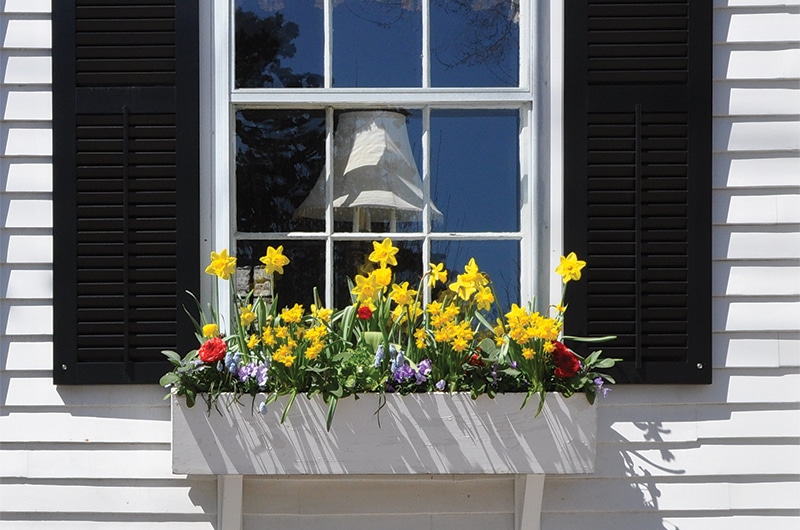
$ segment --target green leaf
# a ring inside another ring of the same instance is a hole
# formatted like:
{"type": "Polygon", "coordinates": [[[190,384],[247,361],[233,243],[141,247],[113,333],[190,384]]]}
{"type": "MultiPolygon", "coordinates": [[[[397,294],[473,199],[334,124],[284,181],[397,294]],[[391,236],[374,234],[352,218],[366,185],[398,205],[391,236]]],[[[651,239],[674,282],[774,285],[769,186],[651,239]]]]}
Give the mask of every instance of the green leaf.
{"type": "Polygon", "coordinates": [[[605,358],[592,365],[593,368],[610,368],[614,366],[617,360],[618,359],[606,358],[605,358]]]}
{"type": "Polygon", "coordinates": [[[162,387],[164,387],[180,382],[180,377],[175,372],[170,372],[165,374],[160,378],[159,383],[162,387]]]}
{"type": "Polygon", "coordinates": [[[290,397],[284,410],[281,418],[280,423],[284,423],[290,409],[294,402],[298,392],[296,389],[293,389],[290,395],[290,397]]]}
{"type": "Polygon", "coordinates": [[[563,340],[570,340],[578,342],[587,343],[597,343],[610,341],[615,340],[617,336],[589,337],[585,337],[567,336],[562,336],[563,340]]]}
{"type": "Polygon", "coordinates": [[[162,350],[162,354],[166,356],[171,363],[177,366],[181,365],[181,358],[179,354],[173,351],[169,350],[162,350]]]}
{"type": "Polygon", "coordinates": [[[195,398],[196,396],[194,391],[192,390],[187,390],[186,393],[186,403],[188,408],[190,408],[194,407],[195,403],[195,398]]]}
{"type": "Polygon", "coordinates": [[[327,431],[330,431],[335,412],[338,401],[338,397],[332,397],[329,402],[328,412],[326,421],[326,425],[327,431]]]}

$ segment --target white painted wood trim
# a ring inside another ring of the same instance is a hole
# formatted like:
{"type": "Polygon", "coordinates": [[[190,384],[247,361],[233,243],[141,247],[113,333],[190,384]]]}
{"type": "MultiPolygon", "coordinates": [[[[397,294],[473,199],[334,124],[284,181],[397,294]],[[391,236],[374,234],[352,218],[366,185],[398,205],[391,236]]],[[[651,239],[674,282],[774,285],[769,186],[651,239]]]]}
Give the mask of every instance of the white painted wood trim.
{"type": "Polygon", "coordinates": [[[242,525],[243,475],[223,475],[217,477],[217,501],[218,505],[217,522],[217,530],[242,530],[242,525]]]}
{"type": "Polygon", "coordinates": [[[515,530],[540,530],[541,526],[541,515],[543,499],[545,476],[541,474],[531,475],[519,475],[515,479],[514,491],[515,497],[515,530]]]}

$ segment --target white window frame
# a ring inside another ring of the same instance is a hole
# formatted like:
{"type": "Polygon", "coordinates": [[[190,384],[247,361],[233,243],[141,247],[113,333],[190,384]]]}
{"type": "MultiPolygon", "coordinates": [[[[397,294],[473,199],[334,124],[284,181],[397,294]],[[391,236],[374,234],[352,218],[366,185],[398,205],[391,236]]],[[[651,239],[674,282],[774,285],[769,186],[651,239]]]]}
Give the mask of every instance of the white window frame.
{"type": "MultiPolygon", "coordinates": [[[[429,69],[425,64],[421,88],[233,89],[233,0],[201,2],[200,54],[201,148],[201,263],[205,263],[210,251],[235,246],[233,208],[235,177],[234,145],[235,115],[237,108],[297,109],[305,105],[326,110],[326,121],[332,124],[333,108],[375,107],[387,104],[387,94],[392,106],[417,109],[426,107],[470,109],[470,101],[474,108],[521,109],[520,156],[520,188],[521,208],[519,233],[505,233],[520,241],[520,296],[523,303],[535,297],[544,305],[560,296],[561,284],[552,273],[562,253],[562,219],[563,211],[562,173],[563,0],[548,2],[520,2],[520,43],[530,42],[530,47],[521,46],[520,88],[430,88],[429,69]]],[[[325,84],[331,86],[331,42],[326,36],[325,84]]],[[[427,133],[429,112],[423,112],[423,160],[428,161],[427,133]]],[[[337,238],[326,232],[328,272],[332,270],[332,243],[337,238]]],[[[332,136],[327,134],[327,168],[331,168],[332,136]]],[[[202,291],[204,297],[212,293],[211,278],[205,277],[202,291]]],[[[326,0],[325,27],[329,27],[332,0],[326,0]]],[[[419,238],[419,234],[393,234],[396,239],[419,238]]],[[[227,307],[227,290],[221,290],[221,307],[227,307]]],[[[383,233],[365,233],[363,238],[374,239],[383,237],[383,233]]],[[[428,187],[428,167],[422,167],[424,183],[428,187]]],[[[332,303],[332,289],[326,289],[327,303],[332,303]]],[[[423,50],[427,49],[428,37],[427,32],[423,36],[423,50]]],[[[469,233],[468,238],[497,234],[469,233]]],[[[429,1],[422,0],[424,18],[429,1]]],[[[434,238],[439,239],[446,234],[436,233],[434,238]]],[[[333,225],[328,218],[327,231],[333,225]]],[[[429,28],[424,19],[422,28],[429,28]]],[[[300,234],[288,234],[289,239],[300,234]]]]}

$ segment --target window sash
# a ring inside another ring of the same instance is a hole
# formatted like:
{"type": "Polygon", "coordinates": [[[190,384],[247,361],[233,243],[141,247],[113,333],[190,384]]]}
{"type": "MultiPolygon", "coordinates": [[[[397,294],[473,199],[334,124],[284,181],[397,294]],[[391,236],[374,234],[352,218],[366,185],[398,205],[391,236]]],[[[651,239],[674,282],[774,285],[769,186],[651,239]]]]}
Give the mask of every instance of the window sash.
{"type": "MultiPolygon", "coordinates": [[[[546,281],[534,280],[540,276],[539,261],[546,262],[547,256],[536,257],[543,247],[540,237],[544,229],[534,229],[534,219],[544,218],[549,208],[541,207],[548,199],[548,186],[542,186],[542,179],[535,177],[540,121],[534,91],[538,78],[530,66],[538,48],[532,41],[535,13],[526,2],[522,2],[520,14],[520,87],[431,88],[428,58],[423,56],[423,86],[418,88],[331,88],[331,0],[325,2],[325,88],[292,89],[282,88],[234,88],[234,21],[232,0],[215,0],[207,12],[214,35],[209,74],[212,79],[213,117],[211,127],[214,131],[211,159],[213,190],[205,203],[210,205],[212,213],[208,223],[208,233],[212,233],[210,249],[235,247],[237,239],[317,239],[326,241],[326,303],[331,303],[333,295],[333,243],[342,240],[383,238],[390,235],[395,239],[422,239],[424,252],[423,263],[429,262],[430,241],[467,239],[472,240],[508,239],[520,241],[520,296],[523,301],[531,299],[538,285],[547,285],[546,281]],[[431,233],[428,227],[419,233],[371,233],[353,234],[333,233],[329,210],[325,232],[273,234],[236,231],[235,206],[235,116],[239,109],[327,109],[326,168],[331,168],[333,110],[386,107],[424,109],[423,140],[423,165],[420,169],[424,185],[428,187],[429,169],[428,122],[430,109],[518,109],[520,113],[519,150],[520,156],[520,230],[512,232],[431,233]]],[[[423,0],[423,51],[429,48],[429,32],[427,18],[428,0],[423,0]]]]}

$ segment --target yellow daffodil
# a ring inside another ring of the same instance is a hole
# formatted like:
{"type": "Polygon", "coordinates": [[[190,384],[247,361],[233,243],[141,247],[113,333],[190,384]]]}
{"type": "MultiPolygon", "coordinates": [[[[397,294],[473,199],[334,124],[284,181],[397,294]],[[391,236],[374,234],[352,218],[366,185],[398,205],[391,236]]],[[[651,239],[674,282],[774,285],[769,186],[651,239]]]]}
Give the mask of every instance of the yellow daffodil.
{"type": "Polygon", "coordinates": [[[392,291],[389,295],[394,302],[400,306],[412,304],[418,291],[409,288],[409,282],[402,282],[404,283],[392,285],[392,291]]]}
{"type": "Polygon", "coordinates": [[[556,273],[562,276],[563,282],[565,284],[572,280],[576,281],[581,278],[581,269],[583,269],[587,262],[578,259],[575,253],[571,252],[565,257],[561,255],[560,263],[555,270],[556,273]]]}
{"type": "Polygon", "coordinates": [[[526,360],[530,360],[534,358],[535,354],[534,350],[530,348],[524,348],[522,351],[522,355],[526,360]]]}
{"type": "Polygon", "coordinates": [[[312,316],[320,321],[325,322],[329,322],[333,314],[333,310],[322,307],[317,307],[316,304],[311,304],[311,312],[312,316]]]}
{"type": "Polygon", "coordinates": [[[314,341],[306,348],[305,353],[305,357],[310,360],[316,359],[324,348],[324,344],[319,341],[314,341]]]}
{"type": "Polygon", "coordinates": [[[219,326],[215,323],[210,323],[202,326],[202,335],[206,338],[210,338],[219,336],[219,326]]]}
{"type": "Polygon", "coordinates": [[[495,300],[492,290],[488,287],[485,286],[478,289],[478,291],[475,296],[475,301],[479,310],[489,311],[491,309],[491,305],[495,300]]]}
{"type": "Polygon", "coordinates": [[[262,331],[262,342],[266,345],[271,347],[275,345],[276,341],[275,336],[273,332],[273,328],[269,327],[264,327],[262,331]]]}
{"type": "Polygon", "coordinates": [[[459,275],[456,282],[454,282],[449,285],[449,289],[457,294],[459,298],[465,301],[469,301],[473,295],[477,290],[474,283],[464,280],[464,275],[459,275]]]}
{"type": "Polygon", "coordinates": [[[419,328],[415,330],[414,335],[415,341],[415,345],[417,349],[424,349],[426,346],[426,340],[427,334],[425,328],[419,328]]]}
{"type": "Polygon", "coordinates": [[[447,283],[447,270],[444,269],[444,263],[435,264],[431,263],[430,268],[428,280],[428,287],[434,287],[438,283],[447,283]]]}
{"type": "Polygon", "coordinates": [[[380,268],[374,270],[370,273],[370,277],[374,283],[382,288],[384,287],[388,287],[392,280],[392,274],[391,269],[387,268],[380,268]]]}
{"type": "Polygon", "coordinates": [[[259,343],[260,341],[259,336],[255,334],[251,334],[248,340],[247,345],[250,350],[254,349],[259,343]]]}
{"type": "Polygon", "coordinates": [[[488,282],[487,281],[480,271],[478,266],[473,258],[464,266],[464,274],[460,276],[464,283],[470,283],[477,287],[484,285],[488,282]]]}
{"type": "Polygon", "coordinates": [[[276,249],[270,246],[268,246],[266,255],[260,258],[260,262],[264,263],[267,275],[276,272],[283,275],[283,267],[291,262],[283,253],[283,246],[281,245],[276,249]]]}
{"type": "Polygon", "coordinates": [[[205,270],[206,274],[214,275],[224,280],[228,280],[232,274],[234,274],[236,270],[236,258],[228,255],[227,249],[223,249],[220,253],[217,253],[212,251],[210,257],[211,261],[205,270]]]}
{"type": "Polygon", "coordinates": [[[399,249],[393,246],[390,238],[386,238],[380,243],[373,241],[373,251],[368,258],[371,262],[380,264],[381,268],[385,268],[388,265],[396,266],[397,262],[395,256],[399,249]]]}
{"type": "Polygon", "coordinates": [[[358,302],[371,302],[376,298],[377,294],[381,287],[376,282],[372,275],[368,276],[358,275],[355,278],[355,286],[352,288],[351,293],[356,296],[358,302]]]}
{"type": "Polygon", "coordinates": [[[252,323],[256,318],[256,314],[252,310],[252,304],[245,307],[240,308],[240,322],[243,327],[245,327],[252,323]]]}
{"type": "Polygon", "coordinates": [[[304,311],[304,309],[302,305],[295,303],[292,308],[284,308],[281,312],[281,316],[282,320],[288,323],[298,323],[301,321],[304,311]]]}

